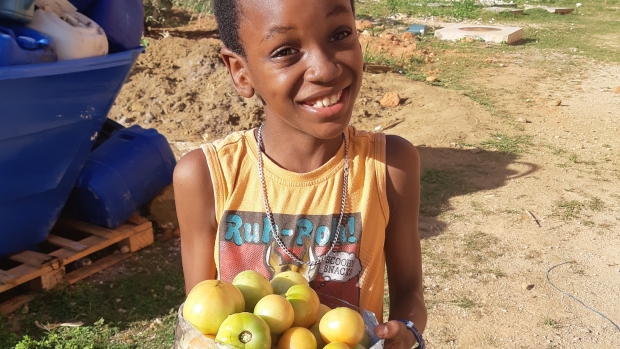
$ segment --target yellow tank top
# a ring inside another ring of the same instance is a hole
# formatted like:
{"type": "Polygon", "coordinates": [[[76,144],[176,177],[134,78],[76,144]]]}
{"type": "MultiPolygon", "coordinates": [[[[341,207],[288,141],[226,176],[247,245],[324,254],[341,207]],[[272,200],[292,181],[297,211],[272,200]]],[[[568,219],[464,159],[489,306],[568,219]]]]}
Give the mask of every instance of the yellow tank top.
{"type": "MultiPolygon", "coordinates": [[[[349,178],[345,212],[336,248],[320,264],[310,267],[295,262],[280,249],[272,235],[265,210],[258,170],[257,143],[252,131],[237,132],[202,147],[206,157],[213,182],[218,229],[214,254],[219,278],[230,282],[238,272],[250,269],[258,271],[269,279],[281,271],[294,270],[303,273],[320,296],[322,303],[332,307],[344,305],[342,301],[359,308],[372,311],[381,322],[383,302],[385,261],[384,240],[389,214],[386,189],[385,135],[378,133],[363,132],[349,126],[347,131],[349,140],[349,178]]],[[[284,170],[263,155],[264,174],[270,207],[282,241],[295,256],[304,261],[314,260],[328,252],[335,234],[341,207],[344,161],[344,141],[336,155],[321,167],[311,172],[301,174],[284,170]]]]}

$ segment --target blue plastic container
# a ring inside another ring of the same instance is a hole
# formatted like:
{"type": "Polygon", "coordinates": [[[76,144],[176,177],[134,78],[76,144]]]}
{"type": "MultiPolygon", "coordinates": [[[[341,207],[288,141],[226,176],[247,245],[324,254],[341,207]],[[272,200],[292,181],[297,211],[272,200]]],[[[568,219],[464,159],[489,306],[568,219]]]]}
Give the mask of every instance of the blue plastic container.
{"type": "MultiPolygon", "coordinates": [[[[109,52],[113,53],[135,48],[139,46],[142,36],[144,24],[144,10],[142,0],[95,0],[81,12],[100,26],[106,34],[109,44],[109,52]]],[[[87,0],[75,1],[78,2],[83,2],[87,0]]]]}
{"type": "Polygon", "coordinates": [[[31,21],[34,13],[34,0],[0,0],[0,19],[10,20],[21,23],[27,23],[31,21]]]}
{"type": "Polygon", "coordinates": [[[113,133],[120,130],[125,129],[125,127],[117,122],[113,120],[108,118],[104,123],[101,129],[98,134],[97,138],[93,146],[93,151],[97,148],[110,138],[113,133]]]}
{"type": "Polygon", "coordinates": [[[425,25],[419,25],[413,24],[415,25],[411,25],[406,31],[413,33],[415,35],[425,35],[427,28],[427,26],[425,25]]]}
{"type": "Polygon", "coordinates": [[[101,57],[33,65],[0,68],[0,173],[0,256],[25,250],[45,240],[63,207],[90,152],[97,134],[142,48],[130,51],[101,57]]]}
{"type": "Polygon", "coordinates": [[[92,3],[96,1],[97,0],[69,0],[69,2],[77,8],[77,11],[83,13],[85,9],[87,9],[92,3]]]}
{"type": "Polygon", "coordinates": [[[17,26],[0,26],[0,67],[53,62],[57,61],[57,57],[53,42],[50,37],[39,32],[25,27],[17,26]]]}
{"type": "Polygon", "coordinates": [[[172,182],[172,175],[176,161],[173,153],[165,137],[160,134],[154,129],[144,129],[139,126],[132,126],[125,129],[115,131],[108,139],[92,152],[87,160],[67,203],[67,209],[79,219],[110,228],[115,228],[124,222],[143,205],[154,197],[172,182]]]}

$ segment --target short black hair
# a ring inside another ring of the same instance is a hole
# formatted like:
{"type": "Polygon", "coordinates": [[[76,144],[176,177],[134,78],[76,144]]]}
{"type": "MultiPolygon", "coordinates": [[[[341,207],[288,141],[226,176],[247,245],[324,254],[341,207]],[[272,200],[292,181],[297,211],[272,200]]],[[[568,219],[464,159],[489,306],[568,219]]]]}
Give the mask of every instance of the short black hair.
{"type": "MultiPolygon", "coordinates": [[[[245,52],[240,40],[238,32],[239,32],[239,18],[240,10],[238,4],[239,0],[213,0],[213,10],[217,23],[220,36],[225,46],[234,52],[242,56],[245,56],[245,52]]],[[[351,6],[355,14],[354,0],[350,0],[351,6]]]]}

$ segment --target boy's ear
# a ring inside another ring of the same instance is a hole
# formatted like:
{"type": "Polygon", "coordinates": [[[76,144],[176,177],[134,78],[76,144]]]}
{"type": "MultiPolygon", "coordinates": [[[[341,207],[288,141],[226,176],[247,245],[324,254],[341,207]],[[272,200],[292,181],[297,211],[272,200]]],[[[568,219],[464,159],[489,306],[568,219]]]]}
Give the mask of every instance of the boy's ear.
{"type": "Polygon", "coordinates": [[[243,97],[250,98],[254,95],[254,90],[252,82],[247,69],[247,64],[245,59],[228,48],[225,47],[221,49],[221,56],[232,78],[233,84],[238,93],[243,97]]]}

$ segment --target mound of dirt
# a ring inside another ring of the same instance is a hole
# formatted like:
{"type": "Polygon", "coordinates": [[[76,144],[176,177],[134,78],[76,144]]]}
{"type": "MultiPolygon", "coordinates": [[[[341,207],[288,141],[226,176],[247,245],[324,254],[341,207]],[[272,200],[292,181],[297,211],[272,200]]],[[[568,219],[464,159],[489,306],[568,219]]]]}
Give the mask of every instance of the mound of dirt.
{"type": "Polygon", "coordinates": [[[221,45],[220,41],[215,39],[192,40],[174,37],[170,37],[151,41],[145,54],[140,57],[129,79],[119,96],[111,112],[110,117],[124,124],[138,124],[156,129],[167,137],[169,141],[200,141],[211,140],[236,130],[251,128],[258,124],[262,115],[262,109],[257,98],[243,99],[236,92],[230,82],[230,78],[224,65],[219,56],[221,45]]]}

